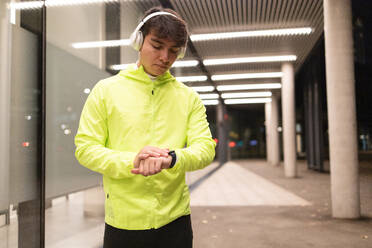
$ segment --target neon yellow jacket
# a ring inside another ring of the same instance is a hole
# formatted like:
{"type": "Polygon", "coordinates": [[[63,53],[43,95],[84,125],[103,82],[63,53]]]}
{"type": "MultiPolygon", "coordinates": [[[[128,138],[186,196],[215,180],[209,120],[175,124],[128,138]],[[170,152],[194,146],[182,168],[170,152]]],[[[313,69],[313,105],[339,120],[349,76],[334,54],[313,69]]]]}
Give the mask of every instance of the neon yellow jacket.
{"type": "Polygon", "coordinates": [[[106,194],[105,211],[105,222],[117,228],[133,230],[142,230],[161,227],[179,217],[190,213],[188,188],[185,182],[185,172],[203,168],[212,162],[215,154],[215,143],[212,138],[206,117],[205,108],[197,94],[191,89],[178,81],[168,72],[160,76],[154,82],[149,78],[141,65],[138,69],[134,63],[127,69],[112,77],[102,80],[96,84],[88,97],[82,112],[78,131],[75,138],[76,151],[75,155],[79,162],[84,166],[103,175],[104,190],[106,194]],[[133,161],[137,153],[146,145],[176,150],[177,162],[173,168],[163,170],[158,174],[146,177],[132,174],[133,161]]]}

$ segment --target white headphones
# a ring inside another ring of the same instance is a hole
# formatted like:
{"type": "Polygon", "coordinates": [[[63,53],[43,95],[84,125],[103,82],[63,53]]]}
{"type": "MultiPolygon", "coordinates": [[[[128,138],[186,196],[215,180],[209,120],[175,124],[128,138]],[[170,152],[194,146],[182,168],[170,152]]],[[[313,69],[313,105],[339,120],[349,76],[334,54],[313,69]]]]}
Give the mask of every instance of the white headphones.
{"type": "MultiPolygon", "coordinates": [[[[133,48],[138,51],[140,50],[143,44],[144,38],[142,33],[140,30],[145,23],[151,18],[155,16],[162,15],[170,15],[174,17],[179,18],[173,14],[168,12],[161,11],[159,12],[155,12],[145,17],[138,25],[130,37],[130,43],[133,48]]],[[[183,58],[186,52],[186,44],[183,48],[182,46],[178,54],[177,58],[183,58]]]]}

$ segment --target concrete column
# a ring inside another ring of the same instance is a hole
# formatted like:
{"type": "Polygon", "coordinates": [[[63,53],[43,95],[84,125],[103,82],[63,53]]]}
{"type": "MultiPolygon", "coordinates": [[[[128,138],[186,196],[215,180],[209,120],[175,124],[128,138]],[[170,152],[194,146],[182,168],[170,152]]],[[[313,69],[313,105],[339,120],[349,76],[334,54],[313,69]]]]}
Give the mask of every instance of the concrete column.
{"type": "Polygon", "coordinates": [[[279,143],[278,122],[278,101],[277,97],[274,95],[272,96],[271,109],[270,123],[271,137],[271,142],[270,142],[272,147],[271,150],[272,155],[271,156],[271,161],[272,165],[277,166],[279,165],[280,161],[280,148],[279,143]]]}
{"type": "Polygon", "coordinates": [[[271,136],[271,131],[270,127],[271,121],[270,116],[271,118],[271,103],[265,103],[265,120],[266,138],[266,159],[268,164],[271,165],[272,161],[272,157],[271,146],[272,148],[271,141],[272,141],[271,136]]]}
{"type": "Polygon", "coordinates": [[[284,166],[285,176],[288,177],[293,178],[297,176],[296,161],[296,142],[295,133],[296,135],[295,126],[295,101],[294,78],[294,69],[292,64],[288,62],[282,64],[282,70],[283,74],[282,79],[282,98],[283,132],[283,140],[284,162],[284,166]]]}
{"type": "Polygon", "coordinates": [[[360,200],[359,189],[358,166],[357,141],[356,122],[355,88],[354,75],[353,52],[352,20],[351,0],[324,0],[324,18],[326,69],[329,134],[331,181],[332,215],[336,218],[356,218],[360,217],[360,200]]]}
{"type": "Polygon", "coordinates": [[[217,106],[217,127],[218,145],[217,150],[219,163],[222,164],[226,163],[228,160],[229,155],[228,138],[228,133],[227,120],[225,120],[226,112],[226,107],[220,100],[220,102],[217,106]]]}
{"type": "Polygon", "coordinates": [[[278,107],[277,98],[274,94],[272,97],[272,101],[270,103],[266,103],[265,106],[265,122],[266,130],[267,158],[267,162],[271,165],[277,166],[280,162],[279,136],[278,131],[278,107]]]}

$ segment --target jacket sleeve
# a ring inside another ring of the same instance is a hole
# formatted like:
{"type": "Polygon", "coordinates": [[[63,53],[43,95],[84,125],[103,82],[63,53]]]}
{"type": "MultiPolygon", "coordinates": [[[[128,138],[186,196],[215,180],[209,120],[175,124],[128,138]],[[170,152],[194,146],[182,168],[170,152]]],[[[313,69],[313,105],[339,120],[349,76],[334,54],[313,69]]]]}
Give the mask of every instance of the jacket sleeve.
{"type": "Polygon", "coordinates": [[[76,148],[75,155],[80,164],[94,171],[113,178],[120,179],[134,175],[130,172],[133,167],[133,161],[136,155],[134,152],[121,151],[110,149],[105,146],[108,137],[107,116],[102,84],[98,83],[93,89],[87,99],[82,111],[78,131],[75,137],[75,142],[76,148]]]}
{"type": "Polygon", "coordinates": [[[215,154],[215,149],[216,143],[212,138],[206,116],[206,111],[205,107],[199,97],[195,96],[193,103],[193,107],[191,112],[189,118],[187,129],[187,147],[180,149],[175,149],[177,157],[177,163],[175,164],[175,168],[182,168],[186,171],[192,171],[204,168],[212,162],[214,158],[215,154]]]}

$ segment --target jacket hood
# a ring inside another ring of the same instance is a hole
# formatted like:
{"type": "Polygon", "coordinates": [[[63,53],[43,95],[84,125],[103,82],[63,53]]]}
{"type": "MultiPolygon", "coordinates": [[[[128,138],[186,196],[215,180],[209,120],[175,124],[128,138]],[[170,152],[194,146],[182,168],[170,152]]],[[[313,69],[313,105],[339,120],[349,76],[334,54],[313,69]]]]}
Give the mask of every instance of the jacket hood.
{"type": "Polygon", "coordinates": [[[146,83],[154,83],[155,85],[159,85],[167,83],[171,81],[175,81],[177,79],[170,74],[169,70],[167,71],[163,74],[157,77],[156,76],[156,80],[152,81],[148,75],[144,70],[143,66],[137,67],[137,65],[133,63],[133,64],[128,65],[128,66],[125,70],[121,70],[119,73],[120,76],[134,79],[141,82],[146,83]]]}

